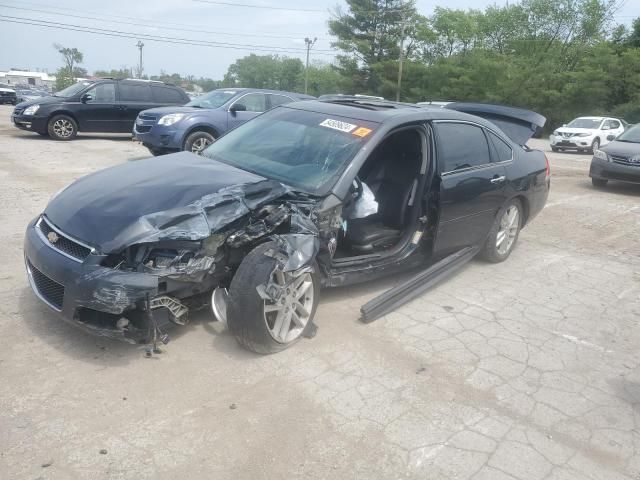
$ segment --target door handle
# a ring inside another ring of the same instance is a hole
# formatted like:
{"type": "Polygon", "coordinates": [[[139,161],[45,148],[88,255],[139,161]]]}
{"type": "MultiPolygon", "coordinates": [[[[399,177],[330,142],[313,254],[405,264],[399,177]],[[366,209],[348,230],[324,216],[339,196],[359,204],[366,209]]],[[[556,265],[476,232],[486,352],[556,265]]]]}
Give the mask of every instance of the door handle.
{"type": "Polygon", "coordinates": [[[490,180],[492,184],[496,184],[504,182],[506,180],[506,176],[497,176],[499,177],[495,177],[490,180]]]}

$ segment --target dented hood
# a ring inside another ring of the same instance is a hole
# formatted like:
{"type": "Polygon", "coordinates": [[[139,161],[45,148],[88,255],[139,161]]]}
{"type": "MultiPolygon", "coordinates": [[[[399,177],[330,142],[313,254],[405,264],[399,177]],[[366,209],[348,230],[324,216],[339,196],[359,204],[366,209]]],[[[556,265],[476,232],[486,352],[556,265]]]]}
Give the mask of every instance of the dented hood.
{"type": "Polygon", "coordinates": [[[91,174],[71,184],[51,200],[44,213],[51,222],[65,233],[98,248],[102,253],[112,253],[132,244],[166,240],[195,240],[202,239],[257,207],[286,193],[286,189],[282,184],[231,166],[186,152],[127,163],[91,174]]]}

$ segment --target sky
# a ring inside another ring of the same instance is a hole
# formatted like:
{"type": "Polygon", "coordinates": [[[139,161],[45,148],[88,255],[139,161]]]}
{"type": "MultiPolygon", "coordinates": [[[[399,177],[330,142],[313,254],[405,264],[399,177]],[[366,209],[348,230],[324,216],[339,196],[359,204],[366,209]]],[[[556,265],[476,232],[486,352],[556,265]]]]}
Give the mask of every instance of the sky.
{"type": "MultiPolygon", "coordinates": [[[[327,25],[330,13],[338,5],[344,5],[344,0],[221,0],[214,3],[210,0],[104,0],[100,2],[87,2],[83,0],[58,0],[54,3],[46,0],[0,0],[0,71],[16,68],[27,70],[43,69],[52,73],[63,63],[53,47],[54,43],[77,48],[84,54],[83,67],[90,71],[137,66],[139,54],[136,37],[142,34],[175,42],[196,41],[202,45],[169,44],[142,37],[144,72],[151,75],[167,72],[221,79],[234,61],[251,53],[262,54],[275,53],[305,59],[305,36],[318,39],[312,50],[311,59],[330,62],[334,55],[331,51],[327,25]],[[82,27],[107,30],[110,36],[31,25],[34,20],[47,22],[51,26],[61,23],[81,31],[82,27]],[[22,23],[8,23],[1,20],[9,20],[22,23]]],[[[437,5],[451,8],[480,9],[493,4],[503,5],[506,0],[417,0],[418,11],[428,16],[437,5]]],[[[623,5],[616,15],[615,22],[630,24],[633,18],[640,17],[640,0],[619,0],[623,5]]]]}

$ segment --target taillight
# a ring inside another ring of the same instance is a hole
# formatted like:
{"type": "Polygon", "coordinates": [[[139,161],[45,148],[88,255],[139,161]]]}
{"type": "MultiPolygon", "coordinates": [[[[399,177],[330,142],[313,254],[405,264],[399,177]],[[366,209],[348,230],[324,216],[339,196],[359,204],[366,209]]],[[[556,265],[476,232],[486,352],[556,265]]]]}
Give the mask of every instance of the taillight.
{"type": "Polygon", "coordinates": [[[550,165],[548,157],[547,157],[545,153],[546,169],[546,178],[549,178],[551,174],[550,165]]]}

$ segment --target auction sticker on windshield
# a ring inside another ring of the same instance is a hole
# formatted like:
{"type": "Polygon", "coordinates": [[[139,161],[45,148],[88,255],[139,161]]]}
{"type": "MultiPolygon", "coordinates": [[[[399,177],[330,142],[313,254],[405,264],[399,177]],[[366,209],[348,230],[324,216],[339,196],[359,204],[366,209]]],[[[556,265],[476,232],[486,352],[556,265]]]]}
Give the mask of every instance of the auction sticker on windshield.
{"type": "Polygon", "coordinates": [[[358,126],[352,124],[332,119],[326,119],[319,125],[321,126],[341,131],[347,133],[352,132],[358,126]]]}

